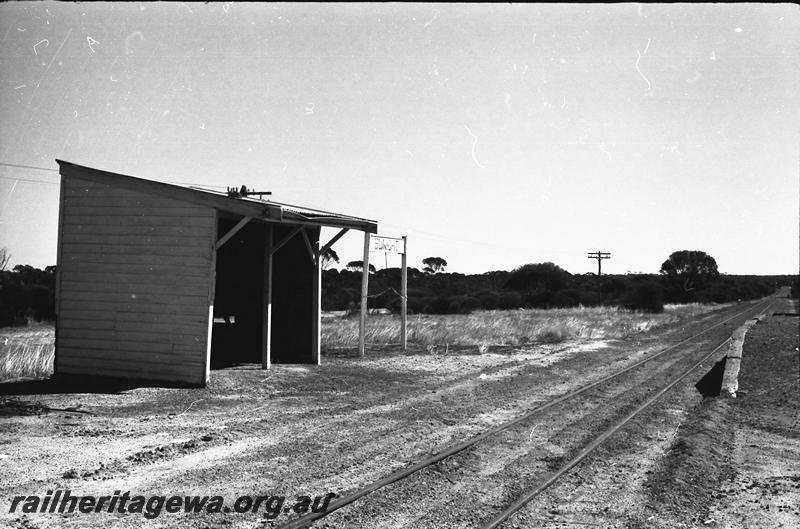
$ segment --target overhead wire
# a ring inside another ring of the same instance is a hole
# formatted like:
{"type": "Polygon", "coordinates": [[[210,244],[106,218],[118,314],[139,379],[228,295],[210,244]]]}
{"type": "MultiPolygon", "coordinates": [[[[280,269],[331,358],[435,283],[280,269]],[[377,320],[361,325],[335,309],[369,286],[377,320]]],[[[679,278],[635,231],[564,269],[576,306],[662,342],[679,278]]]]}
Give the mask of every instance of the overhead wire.
{"type": "MultiPolygon", "coordinates": [[[[453,244],[474,246],[476,245],[521,251],[526,251],[526,247],[518,244],[505,244],[496,242],[484,241],[477,241],[457,238],[443,234],[418,229],[412,226],[406,226],[384,222],[379,224],[390,227],[397,228],[401,231],[409,232],[410,229],[416,239],[418,237],[423,239],[436,240],[453,244]]],[[[13,164],[5,162],[0,162],[0,166],[46,171],[55,172],[60,172],[56,169],[19,164],[13,164]]],[[[59,182],[4,176],[0,175],[0,179],[13,180],[34,183],[38,183],[58,185],[59,182]]],[[[201,186],[209,188],[227,189],[225,186],[218,186],[200,183],[186,182],[166,182],[168,183],[191,186],[201,186]]],[[[570,250],[551,250],[550,253],[559,253],[564,254],[575,252],[570,250]]],[[[328,213],[320,209],[319,211],[323,213],[328,213]]]]}
{"type": "Polygon", "coordinates": [[[0,176],[0,179],[19,181],[37,183],[59,185],[59,182],[48,181],[42,180],[37,180],[14,177],[0,176]]]}
{"type": "Polygon", "coordinates": [[[4,162],[0,162],[0,166],[5,166],[9,167],[22,168],[40,170],[47,171],[58,172],[58,169],[33,166],[17,164],[13,164],[4,162]]]}

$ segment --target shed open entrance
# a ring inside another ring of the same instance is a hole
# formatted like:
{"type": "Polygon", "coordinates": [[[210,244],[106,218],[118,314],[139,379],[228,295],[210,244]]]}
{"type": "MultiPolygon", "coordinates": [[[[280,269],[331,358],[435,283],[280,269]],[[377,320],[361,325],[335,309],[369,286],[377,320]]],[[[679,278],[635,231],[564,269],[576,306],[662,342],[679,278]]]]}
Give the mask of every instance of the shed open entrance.
{"type": "MultiPolygon", "coordinates": [[[[316,227],[275,224],[251,220],[241,227],[217,249],[210,365],[214,369],[249,363],[262,364],[268,351],[270,363],[317,363],[313,350],[313,324],[317,308],[314,303],[314,296],[316,268],[309,247],[317,248],[320,230],[316,227]]],[[[225,216],[221,214],[218,221],[218,238],[223,237],[244,221],[240,216],[225,216]]]]}

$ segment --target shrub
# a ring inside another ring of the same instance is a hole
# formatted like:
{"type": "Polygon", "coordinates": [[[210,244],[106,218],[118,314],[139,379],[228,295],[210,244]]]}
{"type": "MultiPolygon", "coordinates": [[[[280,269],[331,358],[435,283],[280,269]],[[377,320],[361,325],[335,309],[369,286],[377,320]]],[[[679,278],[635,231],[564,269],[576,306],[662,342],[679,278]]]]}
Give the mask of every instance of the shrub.
{"type": "Polygon", "coordinates": [[[488,310],[493,310],[499,307],[500,297],[498,293],[491,291],[481,291],[475,297],[479,300],[481,308],[488,310]]]}
{"type": "Polygon", "coordinates": [[[551,300],[553,306],[566,308],[567,307],[576,307],[580,302],[581,294],[578,290],[572,289],[565,289],[557,292],[553,294],[551,300]]]}
{"type": "Polygon", "coordinates": [[[473,297],[467,296],[463,296],[459,297],[455,297],[450,299],[448,310],[449,314],[469,314],[476,310],[481,308],[481,304],[479,300],[473,297]]]}
{"type": "Polygon", "coordinates": [[[431,299],[424,309],[424,312],[430,314],[448,314],[450,310],[450,298],[443,296],[438,296],[431,299]]]}
{"type": "Polygon", "coordinates": [[[505,292],[500,295],[498,302],[498,308],[505,310],[515,309],[521,307],[523,302],[522,297],[518,292],[505,292]]]}
{"type": "Polygon", "coordinates": [[[729,290],[722,286],[712,285],[710,287],[698,293],[695,297],[696,301],[703,303],[725,303],[738,298],[734,298],[734,294],[729,290]]]}
{"type": "Polygon", "coordinates": [[[585,306],[597,306],[602,304],[602,296],[599,292],[590,290],[580,292],[580,296],[579,303],[585,306]]]}
{"type": "Polygon", "coordinates": [[[518,291],[541,290],[555,291],[565,288],[569,283],[571,276],[569,272],[550,262],[545,263],[527,264],[522,266],[514,270],[510,273],[505,285],[505,289],[518,291]]]}
{"type": "Polygon", "coordinates": [[[660,313],[664,311],[663,292],[662,287],[654,282],[646,282],[635,287],[626,297],[624,305],[625,309],[653,313],[660,313]]]}
{"type": "Polygon", "coordinates": [[[24,325],[31,319],[42,321],[53,321],[55,317],[55,267],[48,267],[43,271],[27,265],[16,265],[12,271],[0,271],[0,326],[19,325],[24,325]]]}

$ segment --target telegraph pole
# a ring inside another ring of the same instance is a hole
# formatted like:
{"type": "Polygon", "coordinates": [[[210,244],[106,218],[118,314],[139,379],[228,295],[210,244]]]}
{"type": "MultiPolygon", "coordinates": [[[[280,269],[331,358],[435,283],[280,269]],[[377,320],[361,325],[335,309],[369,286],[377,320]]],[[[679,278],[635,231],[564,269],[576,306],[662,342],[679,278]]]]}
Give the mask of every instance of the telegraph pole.
{"type": "Polygon", "coordinates": [[[596,259],[598,263],[598,278],[601,274],[601,263],[603,259],[610,259],[611,254],[606,252],[596,251],[598,252],[588,252],[588,259],[596,259]]]}

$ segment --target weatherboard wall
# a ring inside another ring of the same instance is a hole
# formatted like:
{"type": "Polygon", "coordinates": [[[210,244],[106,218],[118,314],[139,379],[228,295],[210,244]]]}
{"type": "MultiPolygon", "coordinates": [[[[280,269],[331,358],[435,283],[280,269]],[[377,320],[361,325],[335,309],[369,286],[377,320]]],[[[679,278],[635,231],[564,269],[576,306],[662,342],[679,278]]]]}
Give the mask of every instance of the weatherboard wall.
{"type": "Polygon", "coordinates": [[[58,310],[55,375],[84,375],[142,379],[198,385],[205,383],[209,332],[209,308],[213,295],[210,289],[213,266],[216,214],[214,208],[81,179],[79,170],[63,170],[59,248],[58,310]]]}

